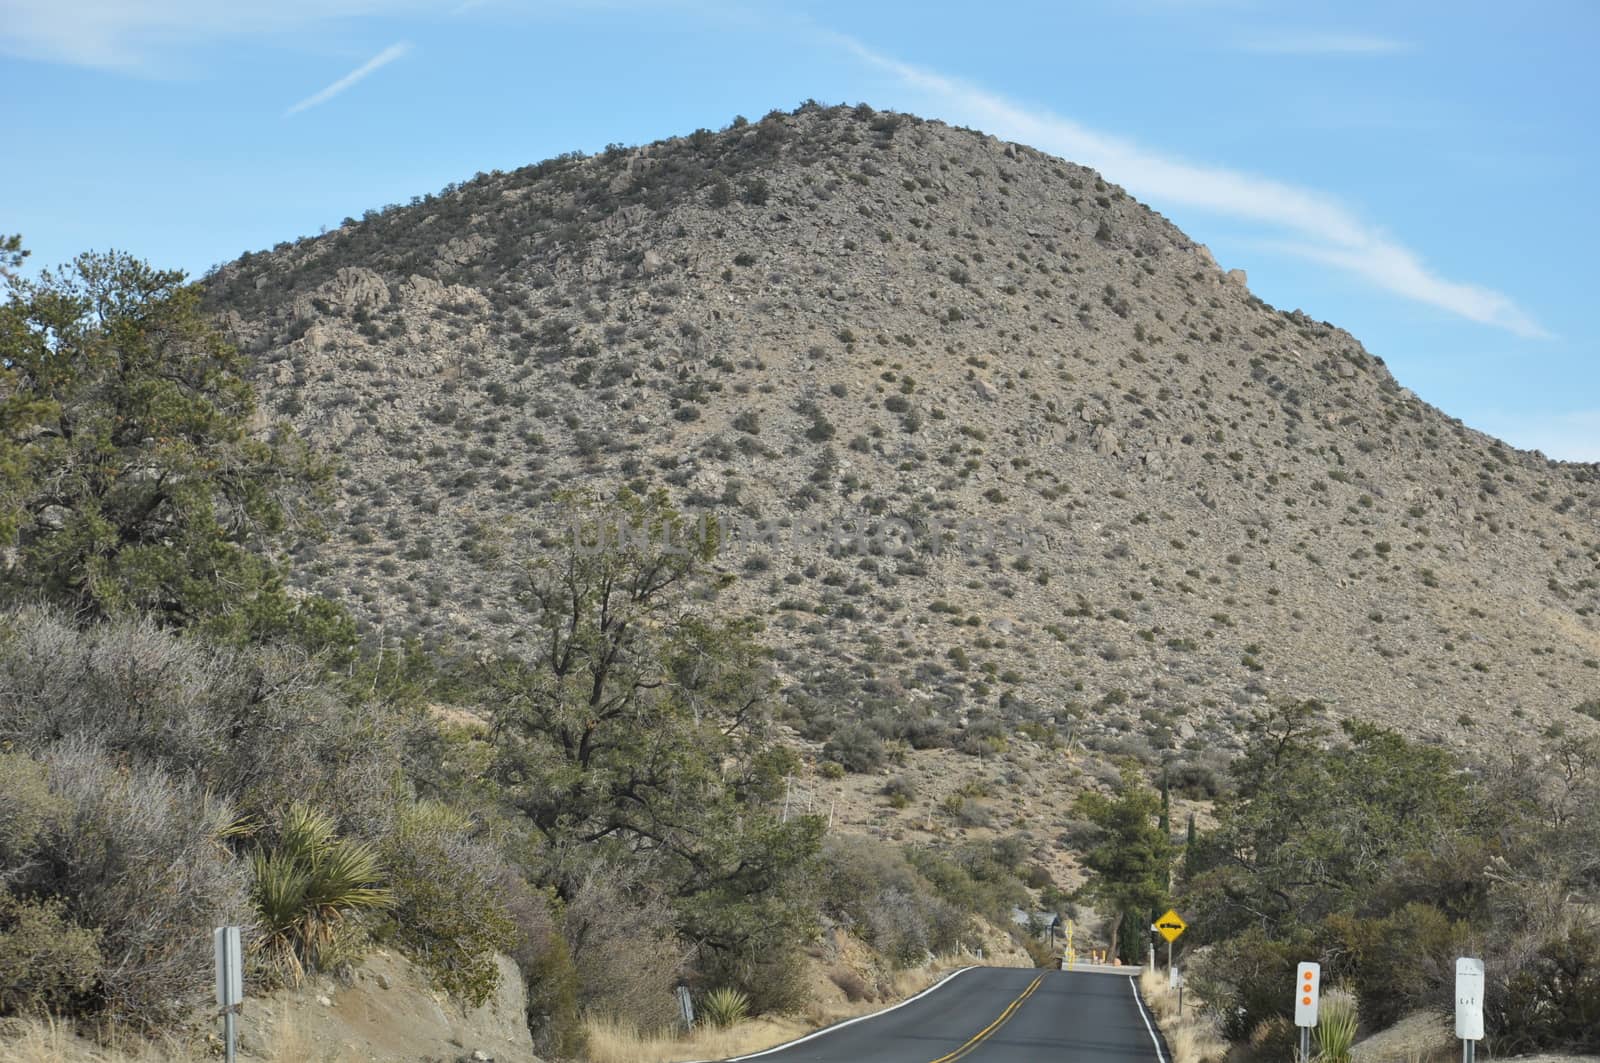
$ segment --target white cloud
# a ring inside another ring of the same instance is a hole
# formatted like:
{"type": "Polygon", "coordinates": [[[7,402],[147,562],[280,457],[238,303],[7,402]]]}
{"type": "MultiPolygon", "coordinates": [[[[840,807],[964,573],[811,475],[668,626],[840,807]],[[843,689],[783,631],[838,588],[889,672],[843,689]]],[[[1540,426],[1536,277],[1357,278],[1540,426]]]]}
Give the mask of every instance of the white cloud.
{"type": "Polygon", "coordinates": [[[1376,35],[1320,31],[1255,34],[1238,39],[1236,46],[1240,50],[1264,54],[1294,56],[1375,56],[1396,54],[1411,51],[1413,46],[1408,42],[1376,35]]]}
{"type": "Polygon", "coordinates": [[[894,75],[905,84],[939,101],[950,117],[1008,139],[1023,142],[1094,168],[1156,205],[1178,204],[1260,224],[1272,233],[1283,250],[1356,274],[1376,287],[1473,321],[1497,327],[1526,338],[1548,338],[1549,334],[1507,295],[1481,287],[1449,280],[1431,271],[1417,254],[1324,193],[1237,170],[1196,164],[1148,150],[1128,140],[1107,135],[1046,111],[1028,109],[978,87],[883,56],[850,37],[835,38],[862,59],[894,75]]]}
{"type": "Polygon", "coordinates": [[[1521,449],[1535,449],[1554,459],[1577,462],[1600,462],[1600,409],[1553,413],[1519,414],[1491,412],[1469,419],[1469,423],[1521,449]]]}
{"type": "Polygon", "coordinates": [[[26,58],[148,75],[164,73],[181,50],[221,40],[292,31],[345,18],[427,12],[447,13],[458,0],[180,0],[0,0],[0,52],[26,58]]]}
{"type": "Polygon", "coordinates": [[[386,48],[364,64],[315,93],[289,107],[284,114],[288,117],[324,103],[343,92],[384,66],[406,55],[411,49],[409,42],[400,42],[386,48]]]}

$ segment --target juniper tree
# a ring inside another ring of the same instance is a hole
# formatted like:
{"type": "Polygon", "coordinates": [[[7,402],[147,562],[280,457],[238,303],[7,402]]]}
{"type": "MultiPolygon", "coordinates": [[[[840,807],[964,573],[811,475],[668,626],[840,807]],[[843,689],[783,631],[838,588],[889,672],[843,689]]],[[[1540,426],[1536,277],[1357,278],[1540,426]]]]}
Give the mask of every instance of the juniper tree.
{"type": "Polygon", "coordinates": [[[494,660],[496,779],[506,800],[536,829],[547,864],[543,873],[560,889],[606,852],[646,861],[677,909],[680,930],[713,966],[746,963],[766,949],[792,944],[810,923],[809,876],[820,848],[820,822],[806,815],[780,822],[772,806],[791,764],[764,737],[765,702],[772,691],[771,675],[750,623],[719,616],[711,603],[717,581],[709,565],[718,545],[715,526],[695,530],[659,495],[640,497],[625,493],[614,505],[570,497],[556,521],[566,536],[559,550],[539,553],[525,571],[526,653],[494,660]]]}

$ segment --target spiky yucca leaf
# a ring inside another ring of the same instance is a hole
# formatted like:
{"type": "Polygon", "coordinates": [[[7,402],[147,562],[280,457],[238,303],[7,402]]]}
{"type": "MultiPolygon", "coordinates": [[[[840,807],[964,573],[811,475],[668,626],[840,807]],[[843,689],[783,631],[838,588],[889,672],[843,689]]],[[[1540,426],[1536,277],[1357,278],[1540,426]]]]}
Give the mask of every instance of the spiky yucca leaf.
{"type": "Polygon", "coordinates": [[[285,814],[275,846],[255,852],[252,863],[255,874],[254,897],[261,931],[256,947],[294,982],[330,951],[347,917],[360,912],[384,908],[391,903],[391,891],[378,885],[382,870],[375,850],[367,844],[338,837],[332,816],[297,802],[285,814]]]}
{"type": "Polygon", "coordinates": [[[1318,1010],[1318,1022],[1314,1032],[1318,1063],[1349,1063],[1358,1025],[1358,1004],[1355,996],[1347,990],[1333,987],[1322,995],[1318,1010]]]}
{"type": "Polygon", "coordinates": [[[744,992],[732,987],[720,987],[707,993],[702,1002],[702,1011],[707,1022],[716,1028],[726,1028],[732,1026],[745,1019],[749,1012],[749,998],[744,992]]]}

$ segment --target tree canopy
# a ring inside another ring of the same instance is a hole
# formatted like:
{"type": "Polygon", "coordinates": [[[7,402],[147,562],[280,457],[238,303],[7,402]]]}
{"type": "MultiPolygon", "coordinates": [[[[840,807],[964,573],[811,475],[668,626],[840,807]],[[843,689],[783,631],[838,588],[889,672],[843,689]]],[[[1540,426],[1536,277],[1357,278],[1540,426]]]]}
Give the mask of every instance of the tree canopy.
{"type": "MultiPolygon", "coordinates": [[[[287,537],[315,529],[314,503],[328,472],[287,426],[260,420],[243,358],[203,318],[196,289],[178,271],[158,270],[124,253],[82,254],[69,266],[29,280],[7,271],[8,300],[0,310],[0,542],[5,548],[0,590],[7,599],[44,599],[68,608],[84,622],[143,612],[170,626],[202,626],[223,636],[283,631],[303,620],[331,621],[335,612],[319,601],[298,608],[284,590],[278,552],[287,537]]],[[[14,238],[5,245],[11,260],[21,253],[14,238]]]]}
{"type": "Polygon", "coordinates": [[[793,941],[812,918],[810,874],[820,849],[821,824],[813,817],[774,818],[770,807],[794,756],[764,742],[765,704],[774,687],[750,623],[718,617],[708,604],[716,583],[708,564],[717,547],[715,528],[691,529],[662,495],[623,494],[614,504],[575,496],[567,498],[552,521],[566,539],[559,550],[541,554],[524,569],[528,651],[492,662],[495,697],[495,775],[505,800],[538,829],[554,880],[568,883],[609,850],[647,861],[674,904],[683,934],[704,949],[742,964],[774,942],[793,941]]]}
{"type": "Polygon", "coordinates": [[[1076,800],[1074,809],[1097,827],[1100,835],[1082,858],[1090,876],[1081,894],[1114,915],[1112,952],[1117,954],[1124,923],[1130,915],[1140,927],[1147,915],[1167,902],[1174,850],[1168,833],[1162,826],[1162,798],[1144,782],[1135,766],[1124,766],[1117,792],[1110,796],[1089,790],[1076,800]]]}

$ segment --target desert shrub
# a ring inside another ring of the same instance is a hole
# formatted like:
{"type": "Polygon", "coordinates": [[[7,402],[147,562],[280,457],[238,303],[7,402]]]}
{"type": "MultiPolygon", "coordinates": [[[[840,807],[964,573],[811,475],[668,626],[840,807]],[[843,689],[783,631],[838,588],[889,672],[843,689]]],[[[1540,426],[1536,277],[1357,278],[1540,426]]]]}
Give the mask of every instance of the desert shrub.
{"type": "Polygon", "coordinates": [[[911,804],[916,795],[916,787],[912,781],[903,776],[896,776],[885,783],[880,791],[889,799],[892,806],[898,809],[906,808],[911,804]]]}
{"type": "Polygon", "coordinates": [[[922,875],[901,850],[862,839],[834,837],[825,845],[822,908],[832,919],[852,929],[896,966],[922,963],[928,953],[952,952],[968,940],[973,926],[967,912],[938,893],[937,886],[922,875]]]}
{"type": "Polygon", "coordinates": [[[824,744],[823,755],[830,760],[840,763],[849,771],[862,773],[872,771],[881,766],[885,753],[882,738],[871,729],[859,723],[852,723],[839,730],[824,744]]]}
{"type": "Polygon", "coordinates": [[[516,934],[500,896],[499,856],[491,849],[472,840],[467,819],[448,807],[434,802],[420,802],[403,807],[394,830],[382,839],[378,851],[393,895],[389,911],[396,942],[428,973],[435,985],[469,1004],[479,1006],[493,994],[500,974],[493,954],[511,949],[516,934]]]}
{"type": "Polygon", "coordinates": [[[936,898],[921,898],[901,888],[890,887],[879,892],[865,907],[863,935],[883,956],[896,966],[910,966],[923,962],[933,950],[930,935],[930,923],[926,910],[930,903],[944,904],[936,898]]]}
{"type": "Polygon", "coordinates": [[[212,927],[248,923],[248,869],[221,844],[237,822],[230,806],[190,784],[178,782],[157,769],[121,764],[90,743],[69,739],[44,755],[51,791],[61,797],[63,812],[40,833],[34,857],[13,877],[12,888],[32,896],[61,898],[65,913],[76,925],[98,930],[104,963],[89,1006],[117,1022],[154,1027],[175,1021],[209,998],[212,975],[212,927]]]}
{"type": "Polygon", "coordinates": [[[630,1021],[643,1031],[663,1030],[678,1020],[673,991],[686,958],[672,932],[675,921],[671,906],[649,881],[645,868],[617,863],[598,863],[573,873],[562,891],[567,899],[561,910],[562,929],[576,970],[580,1006],[587,1013],[630,1021]]]}
{"type": "Polygon", "coordinates": [[[217,793],[228,793],[238,807],[255,814],[279,809],[298,799],[340,810],[344,825],[366,835],[391,816],[396,768],[426,729],[418,715],[342,696],[323,681],[322,662],[302,652],[283,647],[218,648],[162,630],[148,620],[122,620],[82,630],[48,609],[25,608],[0,615],[0,687],[8,691],[8,711],[0,717],[0,746],[40,751],[66,735],[90,738],[107,753],[149,763],[217,793]]]}
{"type": "Polygon", "coordinates": [[[1191,960],[1190,979],[1197,997],[1204,1000],[1217,1017],[1222,1034],[1230,1040],[1244,1040],[1265,1021],[1288,1017],[1292,995],[1284,993],[1282,987],[1293,982],[1296,965],[1303,956],[1317,954],[1300,943],[1270,939],[1258,928],[1252,928],[1220,943],[1191,960]]]}
{"type": "Polygon", "coordinates": [[[580,1011],[580,977],[565,939],[559,932],[552,932],[539,939],[518,962],[525,980],[527,1019],[535,1050],[545,1055],[567,1058],[580,1056],[584,1048],[585,1030],[580,1011]]]}
{"type": "Polygon", "coordinates": [[[1248,1041],[1252,1058],[1259,1060],[1293,1060],[1298,1054],[1298,1030],[1288,1018],[1283,1016],[1274,1016],[1260,1022],[1250,1031],[1248,1041]]]}
{"type": "Polygon", "coordinates": [[[1506,976],[1501,985],[1491,985],[1486,1010],[1497,1054],[1526,1051],[1535,1047],[1582,1053],[1600,1050],[1600,957],[1600,933],[1576,921],[1566,932],[1553,934],[1539,946],[1533,955],[1506,976]]]}
{"type": "Polygon", "coordinates": [[[1466,953],[1465,928],[1452,924],[1448,916],[1429,904],[1412,903],[1382,918],[1329,917],[1318,933],[1323,953],[1336,958],[1329,971],[1352,980],[1358,988],[1358,1001],[1364,1020],[1381,1028],[1419,1006],[1442,1005],[1446,1002],[1442,993],[1426,996],[1427,988],[1442,984],[1445,972],[1453,966],[1454,957],[1466,953]]]}
{"type": "Polygon", "coordinates": [[[15,874],[36,851],[41,837],[49,825],[64,820],[69,810],[64,799],[50,790],[45,765],[22,753],[2,753],[0,757],[0,880],[15,874]]]}
{"type": "Polygon", "coordinates": [[[0,1015],[28,1012],[62,1013],[82,1010],[97,979],[103,962],[96,932],[74,925],[65,914],[62,900],[50,898],[40,901],[23,900],[0,888],[0,1015]]]}
{"type": "Polygon", "coordinates": [[[742,200],[749,205],[760,206],[767,204],[770,197],[770,186],[764,177],[757,176],[742,182],[740,195],[742,200]]]}
{"type": "Polygon", "coordinates": [[[750,1001],[747,995],[738,989],[732,987],[722,986],[709,991],[701,999],[701,1013],[705,1022],[718,1029],[725,1029],[745,1020],[750,1012],[750,1001]]]}
{"type": "Polygon", "coordinates": [[[805,974],[805,960],[796,948],[781,945],[762,951],[729,951],[702,958],[699,965],[704,978],[708,983],[732,987],[745,995],[749,1014],[788,1014],[800,1011],[810,999],[811,989],[805,974]]]}
{"type": "Polygon", "coordinates": [[[255,879],[253,893],[261,935],[255,946],[271,967],[296,982],[307,972],[338,965],[361,930],[360,915],[388,907],[394,899],[390,890],[378,883],[381,875],[378,853],[369,843],[338,836],[333,816],[298,802],[286,810],[273,842],[255,851],[252,862],[255,879]]]}
{"type": "Polygon", "coordinates": [[[571,1059],[583,1055],[585,1031],[580,1010],[578,973],[555,913],[559,903],[549,891],[534,888],[515,870],[501,863],[495,874],[494,891],[512,930],[507,951],[521,973],[526,991],[526,1018],[537,1054],[571,1059]]]}

